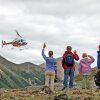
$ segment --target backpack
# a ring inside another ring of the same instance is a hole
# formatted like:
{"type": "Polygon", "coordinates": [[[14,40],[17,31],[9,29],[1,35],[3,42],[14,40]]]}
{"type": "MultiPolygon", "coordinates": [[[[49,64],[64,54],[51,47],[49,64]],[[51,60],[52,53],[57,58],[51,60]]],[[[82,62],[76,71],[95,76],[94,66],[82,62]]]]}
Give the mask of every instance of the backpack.
{"type": "Polygon", "coordinates": [[[72,53],[68,53],[67,55],[66,53],[65,60],[65,64],[68,66],[73,66],[74,62],[74,57],[72,53]]]}
{"type": "Polygon", "coordinates": [[[95,74],[94,79],[96,86],[99,86],[100,88],[100,71],[98,71],[96,75],[95,74]]]}

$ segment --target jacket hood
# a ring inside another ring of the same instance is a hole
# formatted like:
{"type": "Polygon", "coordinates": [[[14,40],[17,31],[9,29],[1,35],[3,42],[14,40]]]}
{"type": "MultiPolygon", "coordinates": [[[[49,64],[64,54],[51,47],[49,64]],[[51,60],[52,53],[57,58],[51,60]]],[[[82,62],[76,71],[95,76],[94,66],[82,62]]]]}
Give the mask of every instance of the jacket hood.
{"type": "Polygon", "coordinates": [[[86,57],[82,59],[81,62],[84,63],[87,61],[88,57],[86,57]]]}

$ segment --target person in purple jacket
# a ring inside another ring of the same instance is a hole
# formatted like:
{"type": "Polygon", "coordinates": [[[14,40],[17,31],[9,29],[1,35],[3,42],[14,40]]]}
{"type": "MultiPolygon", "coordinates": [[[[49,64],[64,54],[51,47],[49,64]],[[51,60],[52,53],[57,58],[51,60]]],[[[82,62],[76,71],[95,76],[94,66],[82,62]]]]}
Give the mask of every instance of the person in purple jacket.
{"type": "Polygon", "coordinates": [[[86,89],[84,88],[89,89],[90,88],[89,79],[88,80],[90,73],[91,69],[91,65],[95,60],[92,56],[88,55],[86,54],[88,53],[84,53],[82,54],[82,58],[79,63],[80,68],[79,66],[79,72],[83,77],[82,85],[82,89],[86,89]]]}

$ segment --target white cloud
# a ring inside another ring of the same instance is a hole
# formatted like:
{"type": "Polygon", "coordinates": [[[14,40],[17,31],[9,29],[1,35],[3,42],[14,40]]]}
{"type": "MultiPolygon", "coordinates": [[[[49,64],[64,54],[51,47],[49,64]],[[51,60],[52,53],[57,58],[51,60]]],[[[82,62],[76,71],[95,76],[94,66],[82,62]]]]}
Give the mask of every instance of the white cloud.
{"type": "MultiPolygon", "coordinates": [[[[100,27],[99,29],[100,23],[100,13],[99,15],[100,7],[100,1],[98,0],[47,0],[0,0],[0,40],[12,41],[17,36],[14,30],[17,29],[22,36],[29,42],[27,48],[29,48],[22,51],[21,51],[14,49],[15,50],[9,49],[12,47],[10,46],[6,46],[2,49],[1,47],[0,50],[0,54],[10,60],[16,63],[20,63],[30,61],[38,64],[43,62],[43,60],[41,56],[41,50],[43,42],[47,42],[47,47],[46,51],[51,50],[53,50],[56,58],[57,57],[62,56],[63,52],[64,52],[67,45],[72,45],[73,49],[76,49],[79,53],[80,57],[83,51],[93,55],[96,59],[96,55],[97,47],[99,43],[100,39],[99,40],[100,34],[100,27]]],[[[96,60],[94,64],[95,66],[96,64],[96,60]]]]}

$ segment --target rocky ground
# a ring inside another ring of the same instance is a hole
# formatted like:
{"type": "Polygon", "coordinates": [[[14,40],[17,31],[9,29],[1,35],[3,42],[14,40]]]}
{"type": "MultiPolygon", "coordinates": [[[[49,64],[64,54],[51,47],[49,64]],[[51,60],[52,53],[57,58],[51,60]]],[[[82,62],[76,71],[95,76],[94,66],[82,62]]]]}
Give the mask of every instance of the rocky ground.
{"type": "Polygon", "coordinates": [[[89,90],[85,89],[83,90],[78,86],[80,85],[76,85],[74,89],[72,90],[69,89],[65,91],[60,90],[62,89],[62,85],[60,84],[55,84],[55,93],[49,94],[48,94],[43,91],[41,91],[41,90],[43,86],[32,86],[22,89],[0,89],[0,100],[100,100],[100,90],[97,90],[95,86],[92,85],[91,89],[89,90]]]}

